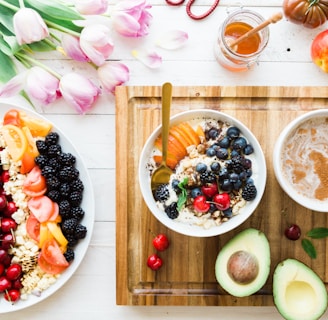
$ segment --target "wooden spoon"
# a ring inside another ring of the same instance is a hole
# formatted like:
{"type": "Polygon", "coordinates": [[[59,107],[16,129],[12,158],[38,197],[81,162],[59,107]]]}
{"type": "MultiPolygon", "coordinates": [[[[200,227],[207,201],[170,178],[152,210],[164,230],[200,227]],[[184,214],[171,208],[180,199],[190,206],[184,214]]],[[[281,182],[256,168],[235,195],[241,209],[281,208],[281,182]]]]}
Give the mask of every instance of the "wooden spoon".
{"type": "Polygon", "coordinates": [[[268,19],[260,24],[256,27],[247,32],[238,38],[230,42],[229,40],[229,44],[230,48],[232,48],[242,41],[255,34],[272,23],[275,23],[282,19],[283,16],[281,12],[278,13],[276,13],[273,15],[268,19]]]}
{"type": "Polygon", "coordinates": [[[151,188],[153,191],[157,189],[159,185],[168,183],[171,175],[173,171],[166,165],[168,140],[170,119],[170,111],[172,96],[172,83],[164,83],[162,87],[162,161],[160,165],[153,173],[151,179],[151,188]]]}

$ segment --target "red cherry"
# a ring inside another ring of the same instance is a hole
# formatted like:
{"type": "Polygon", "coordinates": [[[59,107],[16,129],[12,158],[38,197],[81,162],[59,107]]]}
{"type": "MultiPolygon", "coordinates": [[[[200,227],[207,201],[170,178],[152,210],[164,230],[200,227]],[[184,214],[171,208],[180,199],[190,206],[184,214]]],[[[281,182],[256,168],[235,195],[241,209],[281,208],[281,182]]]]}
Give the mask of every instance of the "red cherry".
{"type": "Polygon", "coordinates": [[[198,195],[194,200],[193,205],[195,210],[199,212],[204,213],[208,212],[210,208],[210,203],[208,203],[206,197],[202,195],[198,195]]]}
{"type": "Polygon", "coordinates": [[[299,226],[295,224],[292,224],[286,228],[285,231],[285,236],[289,239],[295,241],[299,239],[301,235],[301,230],[299,226]]]}
{"type": "Polygon", "coordinates": [[[208,197],[211,198],[218,192],[218,188],[216,183],[208,183],[204,185],[201,188],[203,194],[208,197]]]}
{"type": "Polygon", "coordinates": [[[0,235],[0,244],[1,248],[5,249],[5,250],[9,249],[13,244],[14,246],[15,241],[14,237],[12,233],[5,233],[0,235]]]}
{"type": "Polygon", "coordinates": [[[147,266],[151,269],[155,271],[161,268],[161,267],[163,263],[162,259],[156,254],[153,254],[149,256],[147,260],[147,266]]]}
{"type": "Polygon", "coordinates": [[[17,226],[17,224],[14,219],[10,218],[2,218],[0,222],[2,232],[7,233],[11,232],[12,231],[16,230],[17,226]]]}
{"type": "Polygon", "coordinates": [[[22,268],[20,264],[14,263],[9,266],[6,271],[6,276],[9,280],[13,281],[18,279],[21,276],[22,272],[22,268]]]}
{"type": "Polygon", "coordinates": [[[230,197],[228,193],[219,193],[221,194],[217,194],[213,197],[213,201],[218,209],[222,211],[223,211],[229,208],[230,206],[230,197]]]}
{"type": "Polygon", "coordinates": [[[0,292],[2,292],[9,289],[11,287],[11,283],[5,276],[1,276],[0,279],[0,292]]]}
{"type": "Polygon", "coordinates": [[[20,296],[20,291],[17,289],[12,289],[8,290],[4,295],[4,298],[8,301],[12,302],[12,303],[18,300],[19,300],[20,296]]]}
{"type": "Polygon", "coordinates": [[[4,194],[0,194],[0,211],[4,210],[7,206],[7,200],[5,195],[4,194]]]}
{"type": "Polygon", "coordinates": [[[4,264],[0,263],[0,276],[4,273],[5,269],[5,268],[4,264]]]}
{"type": "Polygon", "coordinates": [[[11,217],[13,213],[15,213],[17,210],[17,208],[14,202],[13,201],[9,201],[7,204],[6,208],[3,211],[4,216],[9,217],[11,217]]]}
{"type": "Polygon", "coordinates": [[[4,183],[9,181],[10,179],[9,171],[8,170],[4,170],[1,174],[1,181],[4,183]]]}
{"type": "Polygon", "coordinates": [[[163,251],[167,249],[169,245],[169,241],[165,234],[158,234],[153,240],[153,246],[159,251],[163,251]]]}
{"type": "Polygon", "coordinates": [[[12,282],[12,288],[16,289],[20,289],[23,288],[23,285],[21,281],[21,278],[19,278],[15,280],[12,282]]]}

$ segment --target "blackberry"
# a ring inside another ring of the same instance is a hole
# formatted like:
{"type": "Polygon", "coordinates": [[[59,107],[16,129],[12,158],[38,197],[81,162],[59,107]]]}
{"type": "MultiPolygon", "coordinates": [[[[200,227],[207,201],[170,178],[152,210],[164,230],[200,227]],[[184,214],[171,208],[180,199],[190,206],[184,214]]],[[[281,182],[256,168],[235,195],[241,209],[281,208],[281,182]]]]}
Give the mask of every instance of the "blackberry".
{"type": "Polygon", "coordinates": [[[76,158],[70,153],[61,153],[58,157],[58,161],[64,166],[70,166],[75,164],[76,160],[76,158]]]}
{"type": "Polygon", "coordinates": [[[58,203],[59,202],[61,198],[60,194],[58,190],[51,190],[47,192],[47,196],[53,201],[58,203]]]}
{"type": "Polygon", "coordinates": [[[46,165],[48,164],[48,157],[46,155],[42,154],[41,154],[37,156],[34,161],[35,161],[36,165],[38,165],[41,169],[46,165]]]}
{"type": "Polygon", "coordinates": [[[55,171],[59,171],[61,167],[59,162],[58,162],[56,158],[50,158],[48,161],[48,165],[54,168],[55,171]]]}
{"type": "Polygon", "coordinates": [[[52,158],[59,156],[61,153],[61,146],[57,144],[52,144],[48,146],[48,151],[47,155],[50,157],[54,157],[52,158]]]}
{"type": "Polygon", "coordinates": [[[214,172],[210,171],[205,171],[200,174],[200,179],[202,183],[208,183],[215,182],[216,180],[216,174],[215,176],[214,172]]]}
{"type": "Polygon", "coordinates": [[[169,198],[169,193],[168,184],[162,184],[155,190],[154,195],[154,197],[156,201],[164,202],[165,201],[169,198]]]}
{"type": "Polygon", "coordinates": [[[68,243],[68,247],[72,248],[73,247],[78,243],[78,239],[75,238],[73,234],[69,234],[65,235],[66,240],[67,238],[68,243]]]}
{"type": "Polygon", "coordinates": [[[80,207],[71,207],[70,212],[70,216],[73,218],[77,219],[79,221],[83,219],[81,218],[83,218],[85,214],[84,210],[80,207]]]}
{"type": "Polygon", "coordinates": [[[45,143],[48,145],[52,145],[57,144],[57,143],[59,139],[59,134],[55,132],[51,132],[46,136],[45,141],[45,143]]]}
{"type": "Polygon", "coordinates": [[[59,190],[60,196],[64,199],[69,197],[71,190],[70,185],[68,183],[64,183],[59,186],[59,190]]]}
{"type": "Polygon", "coordinates": [[[255,198],[257,194],[257,190],[255,185],[253,184],[246,184],[242,192],[242,196],[246,201],[250,201],[254,199],[256,199],[255,198]]]}
{"type": "Polygon", "coordinates": [[[172,203],[168,206],[165,209],[165,211],[167,215],[170,219],[176,219],[179,215],[179,213],[177,209],[177,204],[178,203],[174,202],[172,203]]]}
{"type": "Polygon", "coordinates": [[[44,166],[41,170],[41,173],[46,179],[50,179],[49,178],[54,176],[56,174],[56,170],[52,167],[48,165],[44,166]]]}
{"type": "Polygon", "coordinates": [[[73,181],[70,185],[72,191],[77,191],[81,192],[85,189],[84,188],[83,182],[79,179],[77,179],[73,181]]]}
{"type": "Polygon", "coordinates": [[[68,248],[64,254],[64,256],[67,262],[72,262],[70,261],[74,260],[75,256],[74,251],[70,248],[68,248]]]}
{"type": "Polygon", "coordinates": [[[245,170],[244,166],[244,162],[245,158],[244,157],[239,155],[231,159],[231,161],[229,165],[232,170],[236,173],[240,173],[245,170]]]}
{"type": "Polygon", "coordinates": [[[49,191],[54,190],[55,190],[60,186],[60,182],[56,176],[50,176],[50,177],[46,179],[47,190],[49,191]]]}
{"type": "Polygon", "coordinates": [[[77,191],[73,191],[69,196],[69,201],[72,206],[79,206],[81,204],[82,200],[82,193],[81,193],[77,191]]]}
{"type": "Polygon", "coordinates": [[[65,166],[60,170],[58,174],[60,181],[67,182],[72,182],[72,181],[77,179],[79,175],[79,171],[74,167],[70,166],[65,166]]]}
{"type": "Polygon", "coordinates": [[[41,140],[37,140],[36,142],[36,146],[38,150],[41,155],[47,154],[48,148],[45,142],[46,141],[41,140]]]}
{"type": "Polygon", "coordinates": [[[61,218],[66,218],[70,216],[70,212],[71,208],[70,204],[68,200],[63,200],[61,201],[60,201],[58,205],[59,205],[59,214],[63,217],[61,218]]]}
{"type": "Polygon", "coordinates": [[[75,229],[74,235],[75,239],[81,239],[85,238],[85,237],[87,233],[87,228],[85,226],[81,224],[77,224],[77,225],[75,229]]]}
{"type": "Polygon", "coordinates": [[[76,226],[78,225],[78,221],[74,218],[70,218],[65,220],[61,223],[62,232],[65,234],[63,235],[74,235],[75,233],[76,226]]]}

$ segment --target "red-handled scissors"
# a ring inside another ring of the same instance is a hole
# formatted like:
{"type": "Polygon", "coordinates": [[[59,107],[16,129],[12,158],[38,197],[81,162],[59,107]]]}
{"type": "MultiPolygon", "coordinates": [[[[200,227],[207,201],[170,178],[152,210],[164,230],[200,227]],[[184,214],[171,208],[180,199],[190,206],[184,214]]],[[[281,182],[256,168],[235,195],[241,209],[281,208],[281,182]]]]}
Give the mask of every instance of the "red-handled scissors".
{"type": "MultiPolygon", "coordinates": [[[[196,15],[191,12],[191,7],[195,0],[189,0],[186,6],[186,10],[189,17],[195,20],[200,20],[205,18],[212,13],[219,3],[220,0],[215,0],[213,4],[208,11],[203,14],[199,15],[196,15]]],[[[172,0],[166,0],[167,4],[174,6],[177,6],[183,4],[185,0],[176,0],[178,1],[172,0]]]]}

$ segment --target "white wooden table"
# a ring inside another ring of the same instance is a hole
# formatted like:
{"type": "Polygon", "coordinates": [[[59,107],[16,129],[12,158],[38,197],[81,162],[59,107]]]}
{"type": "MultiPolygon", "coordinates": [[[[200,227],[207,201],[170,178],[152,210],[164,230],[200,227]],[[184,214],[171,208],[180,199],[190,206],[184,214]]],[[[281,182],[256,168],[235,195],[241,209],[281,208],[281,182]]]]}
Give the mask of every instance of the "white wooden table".
{"type": "MultiPolygon", "coordinates": [[[[130,307],[116,306],[115,277],[115,98],[104,95],[89,114],[82,116],[76,114],[62,102],[56,103],[40,111],[60,128],[76,146],[86,163],[93,181],[96,203],[95,226],[90,246],[83,262],[75,274],[63,288],[46,300],[22,311],[0,315],[0,319],[13,320],[35,320],[96,319],[100,320],[117,319],[206,319],[282,319],[274,307],[244,307],[240,308],[226,307],[130,307]]],[[[310,60],[310,45],[314,36],[325,28],[324,26],[314,30],[308,30],[290,23],[284,19],[270,28],[270,38],[268,46],[254,70],[244,73],[231,73],[217,64],[213,54],[213,48],[218,26],[227,15],[227,11],[241,6],[254,9],[266,17],[281,10],[282,0],[222,0],[213,14],[201,22],[192,20],[186,15],[185,7],[168,7],[164,0],[151,0],[153,20],[148,37],[137,41],[115,37],[116,46],[112,58],[120,60],[130,67],[131,75],[130,81],[125,85],[160,85],[167,80],[176,85],[235,85],[326,86],[328,82],[328,74],[324,74],[310,60]],[[176,51],[167,51],[155,47],[155,41],[161,34],[170,29],[180,29],[189,33],[189,41],[185,47],[176,51]],[[159,69],[149,69],[131,56],[131,49],[153,46],[163,58],[163,66],[159,69]]],[[[67,61],[56,55],[43,57],[47,63],[60,72],[77,69],[86,74],[92,72],[78,64],[67,61]]],[[[195,13],[207,10],[212,2],[211,0],[197,0],[194,9],[195,13]]],[[[9,100],[22,101],[17,99],[9,100]]]]}

